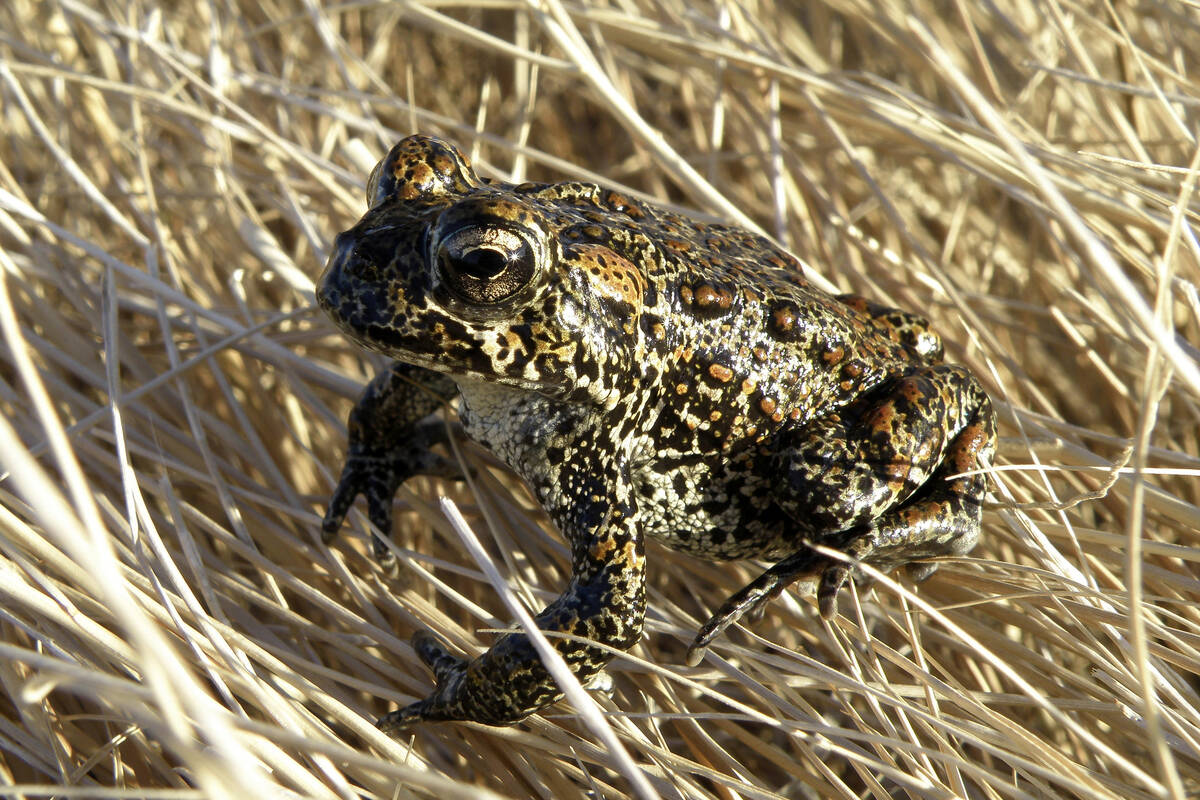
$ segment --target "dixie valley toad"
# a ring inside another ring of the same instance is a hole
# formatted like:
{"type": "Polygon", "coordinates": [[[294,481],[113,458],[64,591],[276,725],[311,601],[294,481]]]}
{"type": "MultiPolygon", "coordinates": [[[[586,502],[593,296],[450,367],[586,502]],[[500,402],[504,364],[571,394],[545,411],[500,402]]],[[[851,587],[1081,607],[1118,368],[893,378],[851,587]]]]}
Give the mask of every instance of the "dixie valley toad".
{"type": "MultiPolygon", "coordinates": [[[[334,537],[356,495],[365,495],[372,524],[389,534],[393,493],[411,475],[457,476],[458,469],[429,448],[445,438],[445,424],[430,414],[455,398],[465,433],[498,455],[524,479],[571,547],[571,575],[563,594],[536,617],[538,626],[626,650],[639,640],[645,612],[645,537],[707,559],[771,559],[776,564],[729,600],[701,630],[688,657],[697,662],[713,637],[802,577],[818,577],[818,609],[828,618],[854,565],[819,555],[807,543],[826,545],[885,571],[903,565],[919,580],[937,567],[924,559],[968,553],[978,539],[987,465],[996,437],[992,405],[978,382],[965,368],[941,363],[942,344],[920,317],[850,296],[831,296],[808,284],[797,261],[761,236],[730,226],[701,223],[586,182],[505,184],[479,178],[456,147],[435,138],[414,135],[398,143],[375,169],[367,185],[368,211],[354,227],[339,235],[317,289],[319,303],[345,335],[396,360],[370,383],[350,415],[348,458],[324,521],[326,540],[334,537]]],[[[379,727],[393,732],[418,721],[464,720],[511,725],[561,698],[526,635],[513,631],[473,661],[457,657],[429,633],[417,633],[413,646],[437,678],[431,696],[382,718],[379,727]]],[[[584,683],[613,657],[603,649],[553,635],[549,640],[584,683]]]]}

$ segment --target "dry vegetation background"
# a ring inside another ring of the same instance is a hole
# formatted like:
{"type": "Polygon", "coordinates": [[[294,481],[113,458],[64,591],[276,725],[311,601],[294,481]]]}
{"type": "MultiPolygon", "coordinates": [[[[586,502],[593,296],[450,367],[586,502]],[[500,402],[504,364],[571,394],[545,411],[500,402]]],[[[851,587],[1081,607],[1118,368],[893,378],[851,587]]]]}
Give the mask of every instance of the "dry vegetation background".
{"type": "Polygon", "coordinates": [[[0,5],[0,612],[0,785],[3,797],[261,797],[1114,798],[1200,797],[1200,358],[1200,249],[1195,236],[1200,8],[1182,0],[958,0],[685,3],[681,0],[414,2],[182,2],[171,4],[9,0],[0,5]],[[456,139],[483,173],[510,179],[592,179],[774,234],[832,284],[931,315],[953,359],[979,374],[1001,411],[1001,439],[981,546],[922,586],[890,581],[842,601],[842,617],[822,624],[805,592],[788,592],[759,620],[720,639],[698,669],[683,667],[683,651],[698,624],[762,565],[706,563],[651,546],[649,627],[641,645],[612,665],[613,693],[595,695],[634,766],[623,765],[566,703],[511,729],[439,724],[392,742],[370,727],[375,716],[426,693],[432,681],[405,642],[421,626],[476,654],[513,618],[436,503],[454,497],[513,591],[535,609],[563,585],[566,550],[520,484],[478,448],[463,453],[484,468],[478,488],[416,479],[398,497],[399,577],[387,577],[368,556],[362,515],[331,549],[318,542],[319,517],[344,453],[344,413],[378,363],[342,339],[312,306],[312,286],[334,234],[358,218],[366,172],[397,137],[418,130],[456,139]]]}

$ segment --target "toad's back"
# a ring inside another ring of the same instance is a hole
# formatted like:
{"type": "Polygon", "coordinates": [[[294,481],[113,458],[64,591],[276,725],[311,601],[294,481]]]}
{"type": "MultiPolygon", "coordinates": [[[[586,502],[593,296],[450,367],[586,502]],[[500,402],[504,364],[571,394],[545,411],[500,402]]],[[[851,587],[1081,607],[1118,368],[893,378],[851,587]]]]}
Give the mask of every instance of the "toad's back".
{"type": "Polygon", "coordinates": [[[781,424],[801,424],[848,403],[892,373],[914,363],[933,363],[941,359],[941,343],[919,317],[871,305],[856,297],[833,297],[809,285],[798,261],[763,237],[732,226],[704,223],[631,200],[618,193],[587,184],[525,185],[516,188],[552,202],[562,244],[593,279],[585,290],[608,299],[625,326],[613,339],[638,339],[638,369],[623,377],[638,379],[640,390],[654,393],[659,404],[670,406],[698,440],[687,449],[719,453],[747,440],[761,440],[781,424]],[[602,257],[590,257],[593,248],[602,250],[602,257]]]}

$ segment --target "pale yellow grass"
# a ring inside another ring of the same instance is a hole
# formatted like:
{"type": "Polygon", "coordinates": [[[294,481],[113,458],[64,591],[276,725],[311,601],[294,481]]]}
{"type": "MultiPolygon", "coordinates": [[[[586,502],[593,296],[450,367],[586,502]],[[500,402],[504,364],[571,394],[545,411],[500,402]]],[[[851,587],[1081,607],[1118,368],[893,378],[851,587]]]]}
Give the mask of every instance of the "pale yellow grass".
{"type": "Polygon", "coordinates": [[[13,0],[0,4],[0,471],[0,785],[0,796],[265,798],[269,797],[1184,798],[1200,794],[1200,299],[1195,186],[1200,93],[1188,72],[1200,58],[1200,12],[1189,2],[805,3],[356,2],[322,7],[297,1],[156,4],[13,0]],[[522,486],[483,451],[464,443],[462,454],[480,469],[476,488],[418,479],[400,493],[396,539],[402,570],[391,579],[367,557],[365,520],[357,513],[332,549],[319,543],[319,518],[344,451],[344,413],[379,363],[342,339],[312,306],[312,287],[333,236],[361,214],[364,175],[394,139],[416,130],[454,138],[487,174],[508,179],[596,179],[715,218],[756,225],[794,250],[827,283],[930,315],[956,360],[982,378],[1001,412],[1001,438],[981,546],[921,586],[886,579],[844,602],[834,624],[821,623],[806,592],[788,592],[760,619],[721,638],[698,669],[683,667],[683,652],[698,623],[763,565],[707,563],[651,546],[649,627],[641,645],[612,663],[613,693],[593,695],[603,714],[563,703],[513,729],[428,725],[395,742],[374,732],[373,718],[428,691],[432,680],[405,642],[421,626],[476,654],[512,619],[500,589],[535,611],[564,583],[566,550],[522,486]],[[493,585],[436,500],[453,497],[500,579],[493,585]],[[626,758],[594,731],[599,719],[626,758]]]}

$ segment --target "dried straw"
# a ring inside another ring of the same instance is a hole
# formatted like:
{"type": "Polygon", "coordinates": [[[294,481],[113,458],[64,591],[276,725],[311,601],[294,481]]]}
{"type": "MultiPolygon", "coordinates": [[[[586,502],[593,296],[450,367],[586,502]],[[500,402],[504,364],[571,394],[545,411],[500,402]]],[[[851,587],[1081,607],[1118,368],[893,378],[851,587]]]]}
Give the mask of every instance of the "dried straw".
{"type": "Polygon", "coordinates": [[[0,780],[2,797],[228,798],[259,797],[1174,798],[1200,793],[1200,292],[1196,186],[1200,93],[1187,71],[1200,55],[1200,16],[1187,2],[828,3],[540,2],[219,3],[117,4],[12,0],[0,5],[0,411],[0,780]],[[931,316],[953,359],[979,374],[1001,410],[1001,438],[981,546],[919,587],[882,576],[873,590],[842,599],[843,616],[825,625],[804,592],[788,592],[760,619],[721,637],[701,667],[683,667],[683,650],[699,623],[762,565],[709,563],[651,546],[649,622],[644,642],[612,663],[613,692],[593,695],[629,758],[626,766],[569,703],[508,729],[432,724],[397,742],[375,732],[373,718],[430,690],[430,678],[405,641],[416,628],[432,629],[466,653],[479,653],[513,617],[436,502],[444,494],[460,507],[506,591],[535,610],[564,583],[565,548],[520,484],[481,449],[462,445],[479,476],[475,490],[421,478],[400,491],[396,537],[402,572],[391,579],[368,556],[362,515],[332,549],[320,544],[317,524],[344,450],[344,414],[378,363],[344,340],[312,306],[312,285],[334,234],[358,218],[364,175],[393,140],[416,129],[456,139],[484,173],[508,179],[595,179],[705,215],[759,226],[805,258],[821,281],[931,316]]]}

